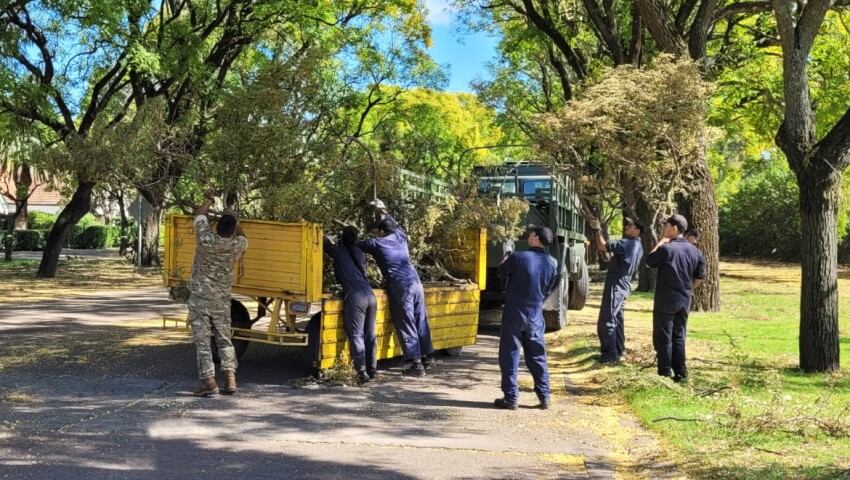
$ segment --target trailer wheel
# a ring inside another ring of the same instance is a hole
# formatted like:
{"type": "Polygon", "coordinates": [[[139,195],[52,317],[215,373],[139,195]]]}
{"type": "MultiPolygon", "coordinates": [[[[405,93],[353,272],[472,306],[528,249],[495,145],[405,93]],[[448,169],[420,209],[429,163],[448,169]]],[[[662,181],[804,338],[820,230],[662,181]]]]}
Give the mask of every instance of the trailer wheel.
{"type": "Polygon", "coordinates": [[[452,357],[456,357],[461,355],[463,347],[461,346],[460,346],[458,347],[447,348],[443,350],[443,351],[446,356],[452,357]]]}
{"type": "MultiPolygon", "coordinates": [[[[250,329],[252,325],[250,315],[246,307],[239,300],[231,299],[231,327],[250,329]]],[[[236,339],[232,341],[237,359],[241,358],[249,346],[249,341],[236,339]]],[[[214,337],[211,337],[211,348],[213,359],[215,364],[220,364],[220,358],[217,345],[214,337]]]]}
{"type": "Polygon", "coordinates": [[[576,281],[570,284],[569,293],[569,309],[574,310],[580,310],[584,308],[587,299],[589,287],[589,274],[587,266],[585,262],[581,260],[579,273],[576,281]]]}
{"type": "Polygon", "coordinates": [[[310,319],[307,326],[306,331],[308,335],[308,346],[299,348],[298,351],[298,361],[303,365],[307,366],[310,375],[317,379],[322,378],[322,372],[319,366],[320,340],[321,312],[313,315],[310,319]]]}

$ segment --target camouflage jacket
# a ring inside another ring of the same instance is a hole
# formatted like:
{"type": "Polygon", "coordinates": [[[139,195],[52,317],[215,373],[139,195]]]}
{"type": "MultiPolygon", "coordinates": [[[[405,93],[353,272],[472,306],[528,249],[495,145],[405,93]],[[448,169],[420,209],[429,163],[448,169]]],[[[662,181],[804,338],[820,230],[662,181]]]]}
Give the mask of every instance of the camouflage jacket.
{"type": "Polygon", "coordinates": [[[247,248],[247,239],[243,236],[234,236],[230,238],[224,238],[212,231],[206,216],[200,215],[194,219],[194,227],[196,239],[196,248],[191,278],[189,284],[190,294],[197,299],[201,299],[214,302],[229,300],[232,286],[234,265],[247,248]]]}

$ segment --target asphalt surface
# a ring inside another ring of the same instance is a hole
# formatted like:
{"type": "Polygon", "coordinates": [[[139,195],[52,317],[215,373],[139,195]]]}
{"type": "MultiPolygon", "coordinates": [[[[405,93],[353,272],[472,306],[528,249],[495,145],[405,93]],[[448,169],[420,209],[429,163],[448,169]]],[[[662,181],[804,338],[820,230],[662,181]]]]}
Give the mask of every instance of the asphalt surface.
{"type": "MultiPolygon", "coordinates": [[[[0,305],[0,479],[161,479],[216,478],[285,479],[420,478],[485,479],[614,478],[614,469],[607,441],[585,428],[572,424],[569,419],[582,415],[581,405],[562,395],[551,411],[537,410],[534,392],[523,390],[518,411],[495,411],[491,401],[500,394],[496,329],[483,327],[476,345],[465,348],[460,357],[447,357],[425,378],[412,380],[401,377],[398,363],[382,363],[381,378],[367,387],[312,384],[300,386],[309,369],[289,351],[253,343],[242,360],[239,371],[240,391],[236,396],[201,399],[189,395],[196,384],[193,347],[187,335],[158,329],[158,317],[182,315],[182,307],[169,302],[163,289],[103,293],[27,305],[0,305]]],[[[553,378],[553,388],[564,389],[564,379],[553,378]]]]}

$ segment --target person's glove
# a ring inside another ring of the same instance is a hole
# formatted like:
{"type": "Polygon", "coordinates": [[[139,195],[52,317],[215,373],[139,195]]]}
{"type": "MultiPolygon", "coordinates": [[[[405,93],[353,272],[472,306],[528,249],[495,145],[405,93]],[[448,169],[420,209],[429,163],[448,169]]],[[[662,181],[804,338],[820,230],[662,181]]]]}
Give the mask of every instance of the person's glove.
{"type": "Polygon", "coordinates": [[[591,229],[596,230],[596,231],[601,230],[601,225],[600,221],[596,218],[589,218],[587,222],[591,229]]]}

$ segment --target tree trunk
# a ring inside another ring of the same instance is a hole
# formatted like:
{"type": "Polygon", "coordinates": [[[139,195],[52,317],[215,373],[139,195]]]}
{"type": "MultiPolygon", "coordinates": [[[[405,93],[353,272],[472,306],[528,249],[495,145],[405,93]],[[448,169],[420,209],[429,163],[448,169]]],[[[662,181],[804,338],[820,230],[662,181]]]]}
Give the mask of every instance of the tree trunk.
{"type": "Polygon", "coordinates": [[[27,229],[28,225],[27,217],[28,213],[28,202],[25,198],[16,209],[16,213],[14,221],[14,229],[23,230],[27,229]]]}
{"type": "Polygon", "coordinates": [[[161,261],[159,257],[159,232],[165,201],[165,189],[161,188],[151,188],[139,189],[140,193],[151,206],[151,210],[147,216],[143,219],[142,226],[143,230],[142,235],[142,240],[141,263],[143,267],[152,267],[161,265],[161,261]]]}
{"type": "Polygon", "coordinates": [[[119,188],[116,198],[120,212],[120,232],[119,255],[123,257],[127,253],[129,240],[128,222],[124,197],[124,191],[119,188]]]}
{"type": "Polygon", "coordinates": [[[14,248],[13,247],[14,237],[13,239],[14,231],[14,222],[8,222],[6,234],[3,247],[4,249],[4,262],[11,262],[14,248]]]}
{"type": "Polygon", "coordinates": [[[162,215],[163,210],[161,206],[153,205],[149,215],[145,217],[142,227],[143,232],[142,239],[142,256],[141,263],[143,267],[156,267],[161,266],[161,261],[159,255],[159,232],[162,215]]]}
{"type": "Polygon", "coordinates": [[[16,186],[16,196],[15,203],[16,209],[14,221],[14,229],[27,229],[28,202],[30,197],[33,180],[31,167],[27,164],[23,164],[20,168],[20,173],[15,180],[16,186]]]}
{"type": "Polygon", "coordinates": [[[656,231],[656,219],[654,214],[650,210],[646,202],[636,199],[634,209],[636,215],[646,228],[641,235],[641,242],[643,249],[643,257],[641,258],[638,273],[638,284],[637,291],[642,292],[655,292],[657,274],[656,270],[648,267],[645,262],[645,258],[658,242],[658,234],[656,231]]]}
{"type": "Polygon", "coordinates": [[[838,371],[840,366],[839,352],[837,261],[837,236],[836,225],[838,195],[841,173],[836,173],[827,181],[798,177],[800,195],[802,238],[802,273],[800,319],[800,368],[807,372],[817,372],[838,371]]]}
{"type": "Polygon", "coordinates": [[[693,172],[696,179],[696,188],[691,191],[689,196],[684,202],[687,206],[689,223],[698,231],[699,236],[698,247],[704,255],[705,263],[705,280],[702,285],[695,290],[693,295],[692,310],[699,311],[720,311],[719,258],[719,234],[718,230],[719,220],[714,185],[703,156],[693,168],[693,172]]]}
{"type": "Polygon", "coordinates": [[[70,228],[78,222],[91,209],[91,195],[96,184],[92,182],[80,182],[70,201],[60,213],[48,236],[37,275],[38,278],[55,278],[61,251],[64,245],[70,228]]]}

